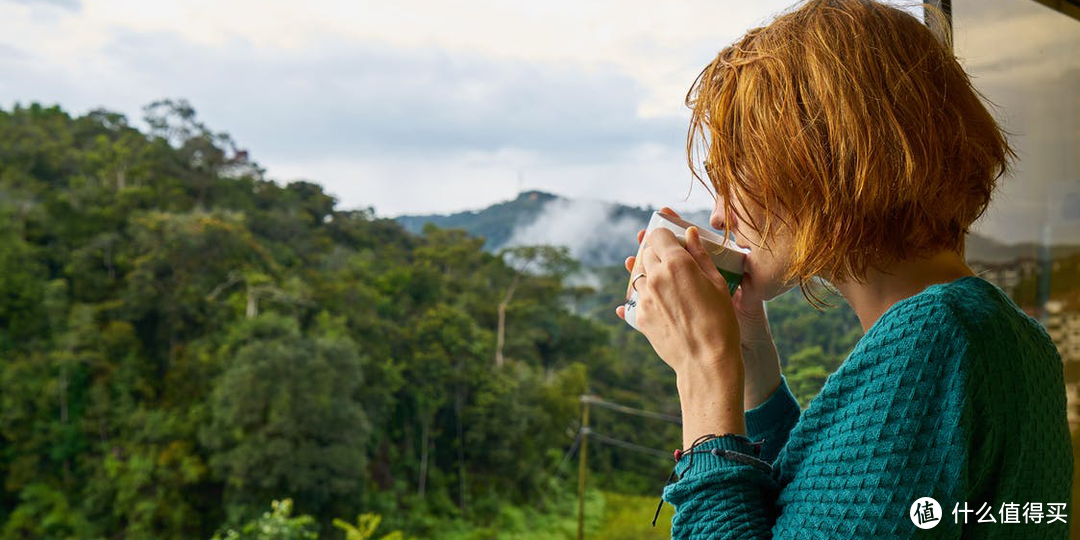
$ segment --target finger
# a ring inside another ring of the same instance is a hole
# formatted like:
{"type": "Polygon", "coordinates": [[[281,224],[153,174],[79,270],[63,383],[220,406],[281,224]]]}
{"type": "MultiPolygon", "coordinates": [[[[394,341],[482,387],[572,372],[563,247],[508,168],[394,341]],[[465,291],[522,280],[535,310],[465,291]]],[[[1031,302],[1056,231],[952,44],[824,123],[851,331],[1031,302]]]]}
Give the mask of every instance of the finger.
{"type": "Polygon", "coordinates": [[[628,256],[624,262],[624,266],[628,272],[632,272],[636,260],[636,256],[628,256]]]}
{"type": "Polygon", "coordinates": [[[669,258],[679,257],[687,252],[671,230],[664,228],[657,228],[646,235],[646,247],[651,247],[655,256],[662,260],[669,258]]]}
{"type": "Polygon", "coordinates": [[[712,261],[701,240],[699,229],[695,226],[687,228],[686,237],[687,250],[693,257],[695,261],[707,277],[718,287],[727,290],[727,284],[726,280],[720,273],[712,261]]]}
{"type": "MultiPolygon", "coordinates": [[[[650,244],[645,246],[640,254],[641,270],[648,275],[651,271],[650,269],[660,266],[661,260],[657,254],[654,245],[650,244]]],[[[641,290],[641,282],[648,279],[647,277],[638,281],[638,289],[641,290]]]]}
{"type": "MultiPolygon", "coordinates": [[[[748,328],[766,326],[768,320],[765,303],[761,298],[754,298],[752,294],[747,293],[743,286],[739,286],[732,297],[733,305],[741,325],[748,328]]],[[[743,283],[745,284],[745,274],[743,283]]]]}
{"type": "Polygon", "coordinates": [[[646,232],[646,229],[640,229],[637,235],[637,240],[639,244],[641,243],[643,239],[646,232]]]}
{"type": "Polygon", "coordinates": [[[736,293],[741,295],[741,301],[747,305],[758,304],[764,301],[763,296],[763,292],[759,290],[754,277],[751,273],[744,271],[739,287],[736,289],[736,293]]]}
{"type": "Polygon", "coordinates": [[[648,272],[642,264],[638,272],[631,280],[630,288],[628,290],[627,299],[628,303],[636,292],[639,298],[647,292],[649,279],[648,272]]]}
{"type": "Polygon", "coordinates": [[[660,209],[660,213],[662,213],[676,217],[681,218],[676,212],[669,207],[665,206],[660,209]]]}
{"type": "Polygon", "coordinates": [[[619,305],[621,306],[617,306],[615,310],[618,317],[624,320],[625,320],[625,306],[623,305],[619,305]]]}
{"type": "Polygon", "coordinates": [[[686,245],[687,249],[702,270],[707,274],[717,272],[701,240],[698,228],[695,226],[687,228],[686,233],[686,245]]]}

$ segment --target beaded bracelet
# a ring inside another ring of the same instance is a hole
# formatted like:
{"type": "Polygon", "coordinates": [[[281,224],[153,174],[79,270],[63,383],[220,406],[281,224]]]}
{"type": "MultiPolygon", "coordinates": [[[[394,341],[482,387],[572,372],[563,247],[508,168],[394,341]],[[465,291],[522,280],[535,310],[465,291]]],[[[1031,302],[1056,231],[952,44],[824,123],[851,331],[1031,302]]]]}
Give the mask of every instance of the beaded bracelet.
{"type": "MultiPolygon", "coordinates": [[[[756,455],[760,455],[761,449],[765,441],[764,439],[754,442],[745,436],[740,434],[728,433],[723,435],[709,434],[701,436],[693,442],[689,450],[675,449],[674,456],[676,463],[664,486],[669,485],[676,474],[677,465],[683,456],[690,456],[690,466],[692,466],[693,455],[707,453],[714,456],[727,458],[737,462],[753,466],[767,474],[771,474],[772,468],[770,464],[754,456],[748,455],[741,452],[715,448],[707,450],[697,449],[698,446],[708,441],[727,437],[742,440],[749,444],[756,455]]],[[[652,522],[654,527],[664,502],[662,496],[652,522]]]]}

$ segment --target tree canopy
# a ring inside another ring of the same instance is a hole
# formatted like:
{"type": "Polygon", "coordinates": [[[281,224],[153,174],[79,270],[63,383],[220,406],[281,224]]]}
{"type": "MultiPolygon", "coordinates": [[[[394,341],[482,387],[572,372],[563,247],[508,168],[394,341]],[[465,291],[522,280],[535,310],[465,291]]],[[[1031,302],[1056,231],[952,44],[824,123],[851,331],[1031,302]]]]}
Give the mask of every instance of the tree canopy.
{"type": "MultiPolygon", "coordinates": [[[[209,131],[185,101],[164,100],[147,106],[143,131],[117,113],[99,110],[75,118],[57,107],[33,105],[0,112],[0,516],[2,538],[239,538],[265,527],[288,529],[299,539],[322,533],[373,534],[371,524],[428,537],[448,520],[486,524],[512,507],[545,507],[566,489],[560,470],[579,428],[580,394],[595,393],[625,405],[678,414],[673,376],[640,336],[612,314],[626,277],[616,271],[598,270],[599,288],[574,286],[569,279],[577,267],[562,248],[535,245],[503,253],[484,252],[484,239],[431,226],[416,235],[369,209],[346,210],[313,182],[276,183],[226,134],[209,131]]],[[[796,389],[804,404],[820,387],[821,367],[832,370],[857,338],[850,314],[804,318],[813,309],[778,299],[775,322],[793,365],[808,365],[796,389]],[[822,333],[835,336],[812,351],[797,353],[822,333]]],[[[616,492],[656,495],[671,460],[601,446],[589,450],[589,465],[596,482],[616,492]]],[[[596,430],[650,448],[671,448],[679,439],[678,426],[596,412],[596,430]]]]}

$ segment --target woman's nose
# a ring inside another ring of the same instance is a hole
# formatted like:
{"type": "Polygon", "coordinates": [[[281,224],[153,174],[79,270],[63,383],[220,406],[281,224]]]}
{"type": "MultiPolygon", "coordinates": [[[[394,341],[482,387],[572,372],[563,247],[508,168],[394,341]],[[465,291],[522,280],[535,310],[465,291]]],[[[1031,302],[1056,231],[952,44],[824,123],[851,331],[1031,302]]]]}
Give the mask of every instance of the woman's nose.
{"type": "Polygon", "coordinates": [[[735,226],[735,215],[727,216],[722,205],[718,205],[711,214],[710,224],[714,229],[721,230],[733,230],[735,226]]]}

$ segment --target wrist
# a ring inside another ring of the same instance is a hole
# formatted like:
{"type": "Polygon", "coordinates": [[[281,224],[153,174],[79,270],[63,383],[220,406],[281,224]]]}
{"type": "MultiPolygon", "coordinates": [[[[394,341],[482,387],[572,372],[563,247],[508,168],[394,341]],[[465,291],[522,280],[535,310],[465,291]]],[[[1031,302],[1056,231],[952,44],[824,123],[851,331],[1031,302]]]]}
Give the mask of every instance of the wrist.
{"type": "Polygon", "coordinates": [[[749,410],[755,408],[767,400],[779,385],[780,381],[781,371],[778,355],[774,346],[770,346],[767,350],[759,350],[757,355],[744,355],[745,362],[744,375],[744,409],[749,410]]]}
{"type": "Polygon", "coordinates": [[[691,447],[694,441],[705,435],[714,434],[719,435],[732,434],[746,436],[747,432],[741,406],[729,407],[707,411],[693,412],[683,410],[683,448],[691,447]]]}
{"type": "Polygon", "coordinates": [[[691,377],[677,376],[677,385],[682,413],[683,437],[684,447],[688,447],[698,437],[709,434],[722,435],[728,433],[745,435],[746,431],[743,404],[743,376],[741,368],[722,376],[695,376],[691,377]]]}
{"type": "Polygon", "coordinates": [[[744,362],[744,409],[749,410],[763,403],[772,393],[779,384],[781,371],[779,357],[775,343],[767,326],[751,331],[742,333],[741,350],[744,362]]]}
{"type": "Polygon", "coordinates": [[[713,400],[722,395],[727,399],[743,398],[746,379],[746,368],[740,353],[733,355],[719,355],[718,359],[710,361],[700,360],[692,363],[694,369],[685,369],[676,372],[676,384],[680,399],[684,404],[688,402],[693,403],[713,400]]]}

